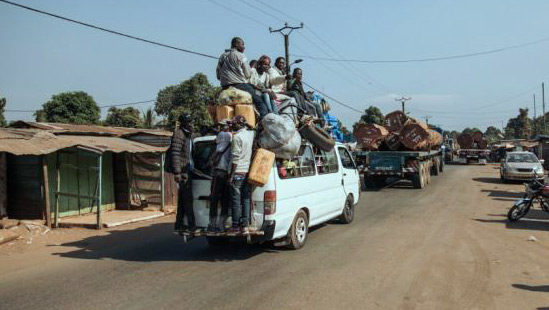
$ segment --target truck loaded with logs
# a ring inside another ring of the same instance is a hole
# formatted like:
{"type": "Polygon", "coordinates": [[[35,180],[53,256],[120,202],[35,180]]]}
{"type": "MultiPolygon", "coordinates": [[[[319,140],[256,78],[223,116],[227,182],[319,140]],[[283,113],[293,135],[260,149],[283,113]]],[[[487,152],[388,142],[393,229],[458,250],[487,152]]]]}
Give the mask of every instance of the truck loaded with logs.
{"type": "Polygon", "coordinates": [[[490,150],[488,148],[488,142],[484,139],[483,132],[477,131],[470,134],[464,133],[460,134],[457,139],[457,143],[459,144],[460,148],[457,152],[457,159],[460,164],[472,164],[470,163],[486,164],[487,160],[490,154],[490,150]]]}
{"type": "Polygon", "coordinates": [[[370,188],[381,187],[389,177],[411,180],[414,188],[421,189],[430,183],[431,175],[437,175],[442,172],[444,164],[441,149],[443,138],[440,133],[431,129],[424,123],[406,115],[400,111],[394,111],[385,116],[383,126],[375,124],[360,124],[356,126],[353,133],[357,140],[357,152],[355,152],[358,161],[365,162],[363,172],[365,186],[370,188]]]}

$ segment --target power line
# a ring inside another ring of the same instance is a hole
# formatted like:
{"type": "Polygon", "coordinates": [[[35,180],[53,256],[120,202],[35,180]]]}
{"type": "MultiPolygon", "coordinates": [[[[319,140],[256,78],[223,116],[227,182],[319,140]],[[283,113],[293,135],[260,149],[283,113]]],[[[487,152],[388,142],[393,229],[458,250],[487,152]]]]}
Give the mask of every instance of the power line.
{"type": "MultiPolygon", "coordinates": [[[[150,100],[140,101],[136,102],[124,103],[118,104],[104,105],[98,107],[101,109],[123,106],[134,105],[146,103],[156,102],[156,99],[152,99],[150,100]]],[[[25,113],[33,113],[39,111],[37,110],[5,110],[5,112],[25,113]]]]}
{"type": "Polygon", "coordinates": [[[525,43],[499,48],[489,50],[485,51],[462,54],[446,56],[426,58],[413,59],[397,60],[366,60],[354,59],[332,58],[314,56],[308,57],[310,56],[295,55],[298,57],[308,58],[317,60],[321,60],[339,62],[367,63],[373,64],[374,63],[401,63],[424,62],[437,61],[458,59],[478,56],[507,51],[512,49],[516,49],[549,41],[549,36],[541,39],[525,43]]]}
{"type": "Polygon", "coordinates": [[[102,31],[124,37],[143,42],[187,53],[205,57],[213,59],[219,59],[217,57],[203,53],[190,50],[189,49],[181,48],[170,45],[147,39],[142,38],[127,34],[117,31],[105,28],[95,25],[79,21],[69,18],[37,9],[5,0],[0,0],[1,2],[25,9],[31,11],[52,17],[80,25],[102,31]]]}
{"type": "Polygon", "coordinates": [[[305,85],[317,92],[321,94],[325,97],[349,109],[357,112],[361,114],[361,116],[364,112],[359,110],[336,99],[317,89],[305,82],[301,82],[305,85]]]}

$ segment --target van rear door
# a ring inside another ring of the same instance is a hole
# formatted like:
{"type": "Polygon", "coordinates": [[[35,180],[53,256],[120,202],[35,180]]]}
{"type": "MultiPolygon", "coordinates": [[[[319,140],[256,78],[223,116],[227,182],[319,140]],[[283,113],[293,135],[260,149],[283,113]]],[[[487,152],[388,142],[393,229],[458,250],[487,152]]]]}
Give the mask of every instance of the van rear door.
{"type": "Polygon", "coordinates": [[[193,148],[193,158],[194,170],[192,187],[193,185],[193,208],[197,227],[207,227],[209,223],[209,198],[211,191],[212,168],[207,166],[208,160],[216,148],[215,137],[211,138],[212,139],[199,138],[194,141],[193,148]]]}

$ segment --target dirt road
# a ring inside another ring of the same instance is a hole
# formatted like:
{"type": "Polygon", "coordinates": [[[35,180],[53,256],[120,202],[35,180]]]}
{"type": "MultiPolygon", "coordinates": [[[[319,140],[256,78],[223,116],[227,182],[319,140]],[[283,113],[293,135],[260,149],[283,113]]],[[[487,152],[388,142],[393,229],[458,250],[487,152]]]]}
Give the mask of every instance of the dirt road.
{"type": "Polygon", "coordinates": [[[0,246],[0,301],[3,309],[358,309],[549,309],[549,216],[534,211],[529,218],[512,225],[506,224],[505,213],[524,188],[521,184],[500,184],[497,166],[447,166],[446,171],[423,190],[415,190],[402,183],[374,192],[365,192],[357,208],[355,222],[349,226],[334,224],[324,225],[313,230],[305,248],[296,252],[262,246],[237,245],[229,248],[210,248],[203,239],[186,244],[171,234],[171,218],[105,231],[96,236],[78,239],[84,235],[97,233],[76,231],[76,238],[66,231],[64,236],[52,235],[49,241],[19,249],[0,246]],[[528,241],[532,235],[537,241],[528,241]]]}

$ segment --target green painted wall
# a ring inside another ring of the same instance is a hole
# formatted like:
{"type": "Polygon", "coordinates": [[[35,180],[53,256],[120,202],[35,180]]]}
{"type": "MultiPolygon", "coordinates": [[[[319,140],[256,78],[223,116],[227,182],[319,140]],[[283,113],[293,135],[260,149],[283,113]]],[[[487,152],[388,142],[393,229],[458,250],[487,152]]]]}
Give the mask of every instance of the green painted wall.
{"type": "MultiPolygon", "coordinates": [[[[77,215],[95,212],[97,203],[90,198],[82,196],[96,196],[97,187],[97,170],[98,155],[93,153],[75,149],[61,150],[56,154],[52,154],[48,155],[48,161],[49,183],[52,213],[55,213],[55,209],[56,175],[57,156],[59,156],[60,170],[60,191],[63,193],[69,193],[73,195],[80,195],[80,198],[63,196],[59,196],[59,217],[77,215]]],[[[108,152],[103,154],[102,175],[102,211],[111,210],[115,209],[112,153],[108,152]]]]}

